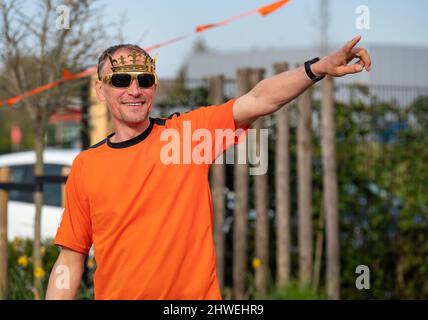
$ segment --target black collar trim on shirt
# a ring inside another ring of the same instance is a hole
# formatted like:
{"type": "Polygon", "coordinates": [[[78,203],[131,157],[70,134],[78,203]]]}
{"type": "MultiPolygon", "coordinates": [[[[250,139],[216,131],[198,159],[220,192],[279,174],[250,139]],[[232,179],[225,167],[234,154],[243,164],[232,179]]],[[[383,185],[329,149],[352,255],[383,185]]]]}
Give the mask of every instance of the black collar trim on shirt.
{"type": "Polygon", "coordinates": [[[150,119],[150,123],[148,128],[140,134],[128,140],[123,141],[114,143],[110,141],[110,138],[116,133],[114,132],[108,135],[106,139],[107,143],[108,146],[112,148],[124,148],[132,146],[137,144],[147,138],[153,129],[154,121],[152,118],[148,118],[150,119]]]}
{"type": "Polygon", "coordinates": [[[151,118],[154,123],[158,125],[164,126],[165,125],[167,120],[173,118],[173,116],[179,117],[180,115],[180,113],[178,112],[176,112],[172,114],[167,118],[151,118]]]}
{"type": "Polygon", "coordinates": [[[107,139],[107,138],[104,139],[101,141],[87,148],[90,149],[91,149],[99,147],[104,144],[106,143],[107,139]]]}

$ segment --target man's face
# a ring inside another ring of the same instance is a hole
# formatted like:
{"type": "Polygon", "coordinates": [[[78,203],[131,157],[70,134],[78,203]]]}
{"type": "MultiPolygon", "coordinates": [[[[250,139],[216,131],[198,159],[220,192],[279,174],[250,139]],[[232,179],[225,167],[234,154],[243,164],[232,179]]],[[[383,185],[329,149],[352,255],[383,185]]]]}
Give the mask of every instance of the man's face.
{"type": "MultiPolygon", "coordinates": [[[[149,88],[140,88],[137,81],[133,80],[131,84],[128,88],[115,88],[97,79],[96,86],[97,97],[102,101],[105,101],[113,118],[114,123],[120,122],[130,126],[135,126],[144,122],[148,117],[151,111],[153,99],[155,95],[156,84],[149,88]]],[[[108,74],[112,73],[110,61],[107,59],[101,71],[101,78],[108,74]]],[[[113,58],[118,60],[121,55],[126,57],[131,51],[126,49],[117,51],[112,55],[113,58]]]]}

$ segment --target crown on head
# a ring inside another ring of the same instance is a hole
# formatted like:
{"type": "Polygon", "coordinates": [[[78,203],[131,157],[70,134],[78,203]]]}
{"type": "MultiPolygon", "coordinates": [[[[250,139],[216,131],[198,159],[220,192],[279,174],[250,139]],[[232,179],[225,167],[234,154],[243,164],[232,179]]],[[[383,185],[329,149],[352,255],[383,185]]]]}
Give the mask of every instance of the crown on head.
{"type": "Polygon", "coordinates": [[[153,60],[149,55],[142,52],[137,52],[136,50],[132,50],[131,53],[125,56],[121,55],[118,59],[114,59],[109,53],[108,55],[111,65],[111,69],[113,73],[120,72],[144,72],[155,73],[155,69],[156,57],[153,60]]]}

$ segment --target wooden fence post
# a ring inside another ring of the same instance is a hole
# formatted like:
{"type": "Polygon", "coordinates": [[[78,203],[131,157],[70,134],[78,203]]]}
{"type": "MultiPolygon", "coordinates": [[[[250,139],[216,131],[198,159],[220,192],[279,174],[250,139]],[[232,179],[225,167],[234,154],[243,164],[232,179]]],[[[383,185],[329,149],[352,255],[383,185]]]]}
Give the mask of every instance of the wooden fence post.
{"type": "MultiPolygon", "coordinates": [[[[222,163],[213,163],[211,166],[211,184],[213,203],[214,227],[214,237],[216,256],[217,274],[220,288],[223,289],[224,283],[225,253],[225,239],[223,230],[225,213],[225,200],[224,196],[225,184],[225,165],[222,163]]],[[[224,77],[220,75],[218,76],[213,76],[208,78],[208,86],[210,103],[216,105],[224,103],[224,77]]]]}
{"type": "Polygon", "coordinates": [[[334,114],[335,114],[334,99],[334,83],[332,77],[328,76],[321,82],[322,91],[321,108],[321,146],[323,170],[323,196],[326,222],[327,266],[327,273],[326,277],[327,285],[327,292],[329,299],[340,299],[340,249],[338,201],[338,184],[337,179],[335,125],[334,114]]]}
{"type": "Polygon", "coordinates": [[[313,271],[313,251],[312,247],[313,243],[312,218],[312,127],[311,122],[312,113],[311,102],[312,90],[309,88],[298,97],[299,117],[297,135],[297,164],[298,186],[298,232],[299,254],[299,280],[301,287],[310,285],[313,271]]]}
{"type": "Polygon", "coordinates": [[[90,145],[92,145],[106,138],[106,137],[112,130],[112,126],[110,118],[110,114],[108,108],[104,102],[100,102],[96,97],[95,88],[94,84],[97,78],[96,74],[91,77],[91,83],[89,95],[90,99],[89,112],[89,123],[88,125],[90,133],[89,134],[90,145]]]}
{"type": "MultiPolygon", "coordinates": [[[[7,230],[8,220],[7,218],[8,214],[7,210],[8,202],[9,195],[7,190],[0,189],[0,299],[6,299],[7,295],[8,269],[8,235],[7,230]]],[[[10,168],[0,168],[0,183],[8,183],[10,178],[10,168]]]]}
{"type": "MultiPolygon", "coordinates": [[[[65,208],[65,202],[66,196],[65,187],[65,183],[62,183],[61,186],[61,198],[62,208],[65,208]]],[[[68,176],[70,174],[71,168],[67,166],[65,166],[62,168],[61,175],[64,176],[68,176]]]]}
{"type": "MultiPolygon", "coordinates": [[[[233,293],[234,299],[247,299],[246,286],[247,264],[247,244],[248,214],[248,161],[242,161],[238,161],[241,155],[237,151],[240,147],[235,147],[234,182],[235,206],[234,211],[233,244],[233,293]]],[[[236,83],[237,89],[236,96],[240,96],[248,92],[251,88],[251,84],[249,78],[251,70],[248,68],[237,69],[236,78],[236,83]]]]}
{"type": "MultiPolygon", "coordinates": [[[[276,254],[277,274],[276,281],[278,288],[284,285],[290,280],[291,272],[291,259],[290,255],[291,243],[290,201],[290,158],[289,154],[290,144],[289,113],[288,106],[284,106],[275,113],[276,130],[275,175],[276,179],[275,188],[276,216],[276,234],[277,250],[276,254]]],[[[273,66],[276,74],[286,72],[289,68],[288,62],[277,63],[273,66]]]]}
{"type": "MultiPolygon", "coordinates": [[[[268,206],[268,186],[267,173],[262,174],[258,174],[254,176],[254,190],[255,198],[256,220],[256,232],[255,236],[256,244],[256,256],[260,261],[260,265],[255,269],[256,290],[259,295],[264,296],[267,294],[267,290],[269,271],[269,229],[268,206]]],[[[255,150],[260,153],[260,159],[268,160],[268,154],[262,154],[261,135],[261,129],[264,129],[266,126],[264,117],[260,117],[254,122],[253,126],[256,132],[255,150]]],[[[263,79],[265,70],[263,69],[253,69],[251,76],[251,86],[253,87],[263,79]]]]}

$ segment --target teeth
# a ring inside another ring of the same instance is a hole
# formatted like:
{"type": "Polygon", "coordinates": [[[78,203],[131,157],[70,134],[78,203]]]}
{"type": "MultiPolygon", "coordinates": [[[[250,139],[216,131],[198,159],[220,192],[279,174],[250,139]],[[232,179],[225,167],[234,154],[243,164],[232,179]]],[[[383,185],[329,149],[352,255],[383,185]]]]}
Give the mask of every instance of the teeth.
{"type": "Polygon", "coordinates": [[[126,105],[131,106],[139,106],[143,104],[144,103],[138,102],[140,103],[126,103],[126,105]]]}

